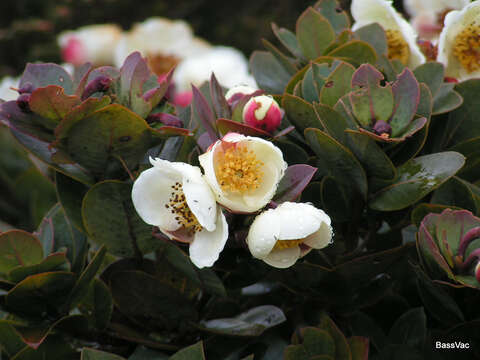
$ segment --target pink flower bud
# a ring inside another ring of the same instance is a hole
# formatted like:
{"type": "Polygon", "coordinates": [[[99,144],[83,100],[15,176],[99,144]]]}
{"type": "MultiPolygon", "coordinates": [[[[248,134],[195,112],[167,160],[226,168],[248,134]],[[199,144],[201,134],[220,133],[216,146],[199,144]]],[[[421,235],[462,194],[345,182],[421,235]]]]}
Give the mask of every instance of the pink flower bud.
{"type": "Polygon", "coordinates": [[[475,275],[476,279],[480,284],[480,261],[479,261],[476,266],[475,269],[475,275]]]}
{"type": "Polygon", "coordinates": [[[263,95],[251,98],[244,107],[243,112],[243,119],[244,123],[250,126],[270,132],[272,132],[277,129],[281,122],[282,116],[282,112],[277,102],[272,97],[263,95]]]}
{"type": "Polygon", "coordinates": [[[184,92],[180,92],[175,94],[173,101],[174,104],[180,106],[185,107],[189,105],[191,103],[193,95],[191,91],[186,91],[184,92]]]}
{"type": "Polygon", "coordinates": [[[61,49],[61,54],[63,61],[76,65],[81,65],[87,61],[86,50],[84,45],[81,40],[80,40],[75,37],[70,37],[67,42],[65,46],[61,49]]]}

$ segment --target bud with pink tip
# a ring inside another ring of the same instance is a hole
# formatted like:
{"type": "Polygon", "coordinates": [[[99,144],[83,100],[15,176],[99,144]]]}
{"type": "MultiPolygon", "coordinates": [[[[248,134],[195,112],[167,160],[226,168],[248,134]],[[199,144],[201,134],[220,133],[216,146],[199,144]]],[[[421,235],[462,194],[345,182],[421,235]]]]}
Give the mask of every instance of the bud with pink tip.
{"type": "Polygon", "coordinates": [[[281,122],[282,116],[282,112],[277,102],[272,97],[264,95],[259,95],[261,96],[252,97],[246,104],[243,109],[243,115],[242,115],[244,123],[250,126],[270,132],[272,132],[277,129],[281,122]]]}

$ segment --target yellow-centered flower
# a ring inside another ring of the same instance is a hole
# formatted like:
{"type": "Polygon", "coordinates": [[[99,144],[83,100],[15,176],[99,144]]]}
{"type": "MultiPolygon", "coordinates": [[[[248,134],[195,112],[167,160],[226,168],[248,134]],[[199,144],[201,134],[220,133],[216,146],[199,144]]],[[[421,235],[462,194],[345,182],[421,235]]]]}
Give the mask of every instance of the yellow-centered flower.
{"type": "Polygon", "coordinates": [[[139,216],[147,223],[158,227],[169,238],[191,243],[189,249],[191,261],[198,267],[212,266],[223,249],[228,237],[228,226],[221,210],[216,204],[214,196],[204,179],[199,168],[184,163],[172,162],[160,159],[150,159],[153,167],[142,172],[134,183],[132,191],[132,201],[139,216]]]}
{"type": "Polygon", "coordinates": [[[445,66],[445,72],[446,76],[463,80],[480,76],[480,1],[474,1],[460,11],[452,11],[448,13],[445,19],[445,26],[440,35],[438,47],[438,54],[437,61],[442,62],[445,66]]]}
{"type": "Polygon", "coordinates": [[[423,55],[416,42],[417,35],[415,31],[409,23],[394,9],[390,0],[353,0],[351,6],[351,12],[355,22],[352,28],[354,31],[361,27],[374,23],[377,23],[383,27],[386,33],[388,49],[388,58],[398,60],[408,67],[414,68],[425,62],[425,56],[423,55]]]}
{"type": "Polygon", "coordinates": [[[229,133],[222,140],[218,140],[208,151],[199,157],[200,164],[205,172],[205,177],[215,195],[217,201],[231,211],[248,213],[257,211],[266,205],[272,198],[287,166],[283,159],[282,152],[270,142],[259,138],[246,136],[235,133],[229,133]]]}
{"type": "Polygon", "coordinates": [[[284,268],[292,266],[298,259],[306,254],[313,249],[322,249],[331,243],[332,235],[331,221],[328,215],[321,210],[316,208],[312,205],[304,203],[300,203],[284,202],[276,208],[265,211],[256,217],[249,230],[247,238],[247,242],[249,249],[253,256],[262,260],[272,266],[279,268],[284,268]]]}

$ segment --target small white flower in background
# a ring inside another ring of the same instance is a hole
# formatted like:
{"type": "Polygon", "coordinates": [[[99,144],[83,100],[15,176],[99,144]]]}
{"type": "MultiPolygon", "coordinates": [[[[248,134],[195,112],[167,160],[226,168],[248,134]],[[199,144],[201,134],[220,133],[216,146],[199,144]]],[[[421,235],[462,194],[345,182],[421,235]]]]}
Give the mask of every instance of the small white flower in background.
{"type": "Polygon", "coordinates": [[[179,91],[186,91],[191,89],[191,85],[199,86],[204,82],[209,80],[213,71],[219,83],[224,87],[229,88],[239,84],[244,84],[254,88],[258,88],[254,78],[248,73],[248,62],[246,58],[240,51],[230,47],[218,46],[196,56],[189,57],[179,63],[173,75],[173,80],[179,91]]]}
{"type": "Polygon", "coordinates": [[[202,39],[195,37],[189,24],[181,20],[174,20],[158,17],[152,17],[141,23],[135,24],[133,28],[129,31],[124,33],[115,50],[115,65],[120,68],[125,59],[134,51],[139,51],[147,60],[152,71],[158,75],[166,73],[184,59],[193,56],[197,56],[212,47],[209,43],[202,39]]]}
{"type": "Polygon", "coordinates": [[[215,143],[203,154],[199,156],[200,163],[205,173],[205,177],[215,195],[217,202],[234,212],[249,213],[254,212],[264,207],[271,200],[286,169],[287,165],[283,158],[281,150],[268,141],[255,137],[246,136],[235,133],[229,133],[215,143]]]}
{"type": "Polygon", "coordinates": [[[279,105],[271,96],[261,95],[259,96],[253,97],[244,105],[242,116],[244,123],[250,126],[270,132],[272,132],[277,129],[281,122],[283,115],[279,105]]]}
{"type": "Polygon", "coordinates": [[[18,98],[19,94],[18,92],[10,88],[18,88],[20,79],[7,76],[3,78],[2,78],[0,82],[0,99],[4,100],[5,101],[10,101],[15,100],[18,98]]]}
{"type": "Polygon", "coordinates": [[[406,10],[411,18],[410,22],[417,32],[421,39],[437,40],[441,30],[443,28],[444,18],[449,11],[456,10],[460,10],[469,4],[471,0],[404,0],[403,3],[406,10]]]}
{"type": "Polygon", "coordinates": [[[480,77],[480,1],[474,1],[460,11],[452,11],[448,13],[445,19],[445,25],[440,35],[438,46],[438,55],[437,60],[445,65],[445,75],[459,80],[463,80],[471,78],[480,77]]]}
{"type": "Polygon", "coordinates": [[[250,227],[247,238],[247,242],[250,252],[254,257],[262,260],[273,267],[282,268],[286,268],[294,265],[299,258],[305,255],[312,249],[322,249],[331,243],[333,233],[331,226],[331,218],[321,210],[316,208],[312,204],[300,203],[284,202],[274,209],[270,209],[257,216],[250,227]]]}
{"type": "Polygon", "coordinates": [[[99,24],[82,27],[76,30],[63,32],[58,36],[57,41],[61,49],[63,60],[74,65],[81,65],[89,61],[95,65],[109,65],[113,64],[113,55],[116,46],[121,37],[121,28],[113,24],[99,24]]]}
{"type": "Polygon", "coordinates": [[[235,85],[235,86],[228,88],[230,89],[226,92],[225,97],[227,101],[230,105],[241,97],[252,94],[258,89],[251,86],[245,85],[235,85]]]}
{"type": "Polygon", "coordinates": [[[156,158],[158,159],[149,159],[153,167],[142,172],[134,183],[132,191],[132,200],[135,208],[140,217],[148,224],[156,226],[169,238],[190,243],[189,251],[192,262],[199,268],[212,266],[219,256],[224,247],[228,237],[228,225],[220,208],[216,204],[214,196],[204,179],[199,168],[185,163],[171,162],[156,158]]]}
{"type": "Polygon", "coordinates": [[[414,68],[425,62],[425,56],[423,55],[416,42],[417,36],[412,26],[394,9],[391,0],[353,0],[351,6],[351,12],[355,22],[352,28],[354,31],[362,27],[373,23],[377,23],[383,27],[386,33],[388,46],[388,59],[397,59],[410,68],[414,68]]]}

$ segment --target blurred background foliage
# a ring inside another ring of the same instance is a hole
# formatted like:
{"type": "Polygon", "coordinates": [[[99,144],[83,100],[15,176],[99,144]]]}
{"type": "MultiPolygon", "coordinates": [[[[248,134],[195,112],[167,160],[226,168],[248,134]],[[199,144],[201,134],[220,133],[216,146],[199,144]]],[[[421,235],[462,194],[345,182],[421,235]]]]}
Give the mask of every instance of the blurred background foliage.
{"type": "MultiPolygon", "coordinates": [[[[261,41],[262,37],[272,41],[274,36],[271,30],[271,22],[279,23],[283,27],[293,30],[298,16],[313,1],[305,0],[288,1],[262,0],[233,2],[220,0],[184,0],[180,1],[144,0],[138,3],[127,0],[6,0],[0,2],[0,77],[8,75],[15,76],[21,74],[27,62],[41,61],[61,63],[59,47],[56,42],[56,37],[61,31],[73,29],[87,25],[101,23],[117,23],[126,31],[133,25],[155,15],[175,19],[183,19],[190,23],[196,35],[204,38],[215,45],[227,45],[240,49],[248,56],[252,51],[263,47],[261,41]]],[[[350,0],[340,0],[342,7],[346,10],[350,5],[350,0]]],[[[397,9],[402,10],[401,0],[394,3],[397,9]]]]}

